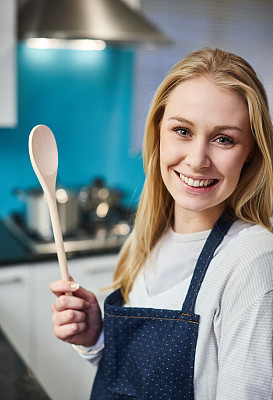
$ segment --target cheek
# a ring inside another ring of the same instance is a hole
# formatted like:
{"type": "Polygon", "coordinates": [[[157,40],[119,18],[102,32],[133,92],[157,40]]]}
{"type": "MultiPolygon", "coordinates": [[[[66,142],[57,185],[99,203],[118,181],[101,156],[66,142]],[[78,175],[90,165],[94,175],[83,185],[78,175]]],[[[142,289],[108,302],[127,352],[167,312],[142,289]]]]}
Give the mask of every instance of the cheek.
{"type": "Polygon", "coordinates": [[[242,154],[237,153],[239,154],[231,154],[230,153],[228,157],[222,157],[218,159],[218,162],[219,170],[222,174],[228,180],[232,180],[235,186],[237,184],[241,174],[242,169],[245,163],[246,157],[247,159],[247,154],[242,154]]]}
{"type": "Polygon", "coordinates": [[[160,166],[161,176],[164,183],[166,187],[168,187],[169,177],[169,167],[173,164],[174,154],[168,143],[164,142],[164,140],[160,142],[160,166]]]}
{"type": "Polygon", "coordinates": [[[166,141],[165,142],[164,139],[160,141],[160,164],[161,172],[164,168],[164,166],[169,164],[169,159],[170,161],[171,155],[172,153],[167,144],[166,141]]]}
{"type": "Polygon", "coordinates": [[[160,143],[160,164],[162,167],[166,167],[170,166],[175,165],[180,162],[183,157],[183,154],[181,146],[178,146],[177,142],[170,140],[166,140],[162,139],[160,143]]]}

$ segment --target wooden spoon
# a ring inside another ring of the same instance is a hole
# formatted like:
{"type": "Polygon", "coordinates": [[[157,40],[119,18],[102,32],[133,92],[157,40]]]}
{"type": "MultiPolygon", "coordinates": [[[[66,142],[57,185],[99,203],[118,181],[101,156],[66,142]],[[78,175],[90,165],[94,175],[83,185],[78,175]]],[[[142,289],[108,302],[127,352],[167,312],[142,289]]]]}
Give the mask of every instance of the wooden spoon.
{"type": "Polygon", "coordinates": [[[55,193],[56,191],[56,181],[58,165],[58,152],[56,142],[52,132],[46,125],[37,125],[32,130],[29,137],[29,152],[32,165],[35,172],[44,192],[48,204],[55,242],[56,243],[57,253],[61,274],[62,280],[69,280],[69,276],[65,251],[58,213],[55,193]]]}

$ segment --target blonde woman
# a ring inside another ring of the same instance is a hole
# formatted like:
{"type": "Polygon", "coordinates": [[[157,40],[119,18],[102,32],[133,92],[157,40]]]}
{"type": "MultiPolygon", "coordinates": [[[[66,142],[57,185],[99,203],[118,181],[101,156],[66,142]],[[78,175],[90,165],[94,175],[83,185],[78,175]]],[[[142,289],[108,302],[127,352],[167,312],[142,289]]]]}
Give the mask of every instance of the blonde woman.
{"type": "Polygon", "coordinates": [[[131,399],[264,400],[273,399],[272,343],[273,311],[273,237],[271,229],[273,179],[272,174],[273,132],[265,90],[251,66],[239,56],[217,49],[202,49],[187,56],[170,71],[156,92],[147,119],[143,154],[146,179],[132,234],[122,249],[114,277],[113,292],[105,301],[104,325],[95,295],[73,282],[56,281],[50,285],[57,298],[52,307],[54,331],[57,337],[73,345],[82,356],[99,365],[91,396],[91,400],[118,399],[131,399]],[[62,296],[69,290],[74,292],[74,296],[62,296]]]}

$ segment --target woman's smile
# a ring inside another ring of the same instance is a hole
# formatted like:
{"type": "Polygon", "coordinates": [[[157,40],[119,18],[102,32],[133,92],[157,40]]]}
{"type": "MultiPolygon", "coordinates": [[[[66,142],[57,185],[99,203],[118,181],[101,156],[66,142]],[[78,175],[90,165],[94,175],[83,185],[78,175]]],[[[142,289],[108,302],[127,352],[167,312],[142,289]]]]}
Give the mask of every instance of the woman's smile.
{"type": "Polygon", "coordinates": [[[215,185],[218,181],[217,179],[204,177],[196,177],[198,178],[193,177],[180,173],[177,171],[175,171],[175,172],[180,179],[188,186],[196,188],[200,188],[202,189],[211,187],[215,185]]]}
{"type": "Polygon", "coordinates": [[[219,87],[207,77],[200,77],[180,83],[169,95],[160,127],[160,165],[162,178],[165,185],[175,202],[174,213],[176,230],[179,225],[185,226],[185,217],[189,219],[189,213],[201,220],[202,215],[209,216],[212,226],[225,209],[228,197],[232,194],[238,184],[243,166],[251,154],[253,143],[247,105],[238,94],[230,90],[219,87]]]}

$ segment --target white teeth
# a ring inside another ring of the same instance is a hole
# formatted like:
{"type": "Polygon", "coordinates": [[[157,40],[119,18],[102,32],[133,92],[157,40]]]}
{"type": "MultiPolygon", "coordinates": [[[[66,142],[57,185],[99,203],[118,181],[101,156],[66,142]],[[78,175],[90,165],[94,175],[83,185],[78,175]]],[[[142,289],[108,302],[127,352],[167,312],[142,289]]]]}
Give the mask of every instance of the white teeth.
{"type": "Polygon", "coordinates": [[[194,186],[195,187],[199,187],[200,186],[200,182],[201,181],[198,180],[194,181],[193,187],[194,186]]]}
{"type": "Polygon", "coordinates": [[[187,184],[192,187],[206,187],[213,183],[214,179],[200,180],[195,180],[191,178],[188,178],[188,177],[181,174],[179,174],[180,179],[187,184]]]}

